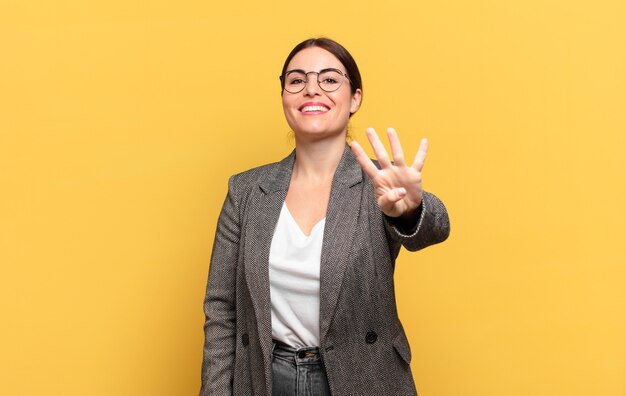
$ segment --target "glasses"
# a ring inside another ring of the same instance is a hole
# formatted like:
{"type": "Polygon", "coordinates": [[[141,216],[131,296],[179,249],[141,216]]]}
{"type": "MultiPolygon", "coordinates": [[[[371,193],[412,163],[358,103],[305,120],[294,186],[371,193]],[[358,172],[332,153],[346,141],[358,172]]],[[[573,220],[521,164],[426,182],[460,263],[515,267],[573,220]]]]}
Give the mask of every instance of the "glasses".
{"type": "Polygon", "coordinates": [[[338,69],[328,68],[317,72],[312,71],[306,72],[300,69],[288,71],[284,75],[279,77],[282,83],[285,91],[295,94],[301,92],[307,84],[309,74],[316,74],[319,87],[326,92],[333,92],[339,89],[343,83],[344,77],[349,80],[348,76],[338,69]]]}

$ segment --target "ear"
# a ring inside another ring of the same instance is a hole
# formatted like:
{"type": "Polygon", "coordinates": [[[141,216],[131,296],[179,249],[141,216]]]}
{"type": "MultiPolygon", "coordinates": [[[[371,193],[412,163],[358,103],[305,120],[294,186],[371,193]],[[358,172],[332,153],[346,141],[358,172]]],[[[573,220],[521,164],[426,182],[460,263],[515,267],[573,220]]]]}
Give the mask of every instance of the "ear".
{"type": "Polygon", "coordinates": [[[355,93],[352,95],[351,100],[350,113],[353,114],[360,108],[360,106],[362,98],[362,93],[361,89],[357,89],[355,93]]]}

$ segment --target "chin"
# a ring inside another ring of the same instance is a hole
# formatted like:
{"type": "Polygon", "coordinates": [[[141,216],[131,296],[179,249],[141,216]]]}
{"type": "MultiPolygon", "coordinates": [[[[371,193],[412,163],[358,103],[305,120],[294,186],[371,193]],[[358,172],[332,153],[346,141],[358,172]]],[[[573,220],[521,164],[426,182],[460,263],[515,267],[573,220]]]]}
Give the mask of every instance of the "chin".
{"type": "Polygon", "coordinates": [[[293,129],[296,137],[300,137],[309,140],[316,140],[341,137],[345,139],[346,134],[346,130],[333,130],[317,128],[305,128],[301,129],[293,129]]]}

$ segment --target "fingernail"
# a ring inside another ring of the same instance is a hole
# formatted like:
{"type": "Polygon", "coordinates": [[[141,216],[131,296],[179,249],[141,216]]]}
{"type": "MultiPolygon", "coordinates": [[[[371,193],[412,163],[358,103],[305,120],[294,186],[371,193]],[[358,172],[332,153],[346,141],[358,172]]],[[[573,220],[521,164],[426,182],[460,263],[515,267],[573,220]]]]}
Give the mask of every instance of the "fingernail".
{"type": "Polygon", "coordinates": [[[402,196],[406,195],[406,189],[401,187],[402,188],[398,188],[398,195],[402,196]]]}

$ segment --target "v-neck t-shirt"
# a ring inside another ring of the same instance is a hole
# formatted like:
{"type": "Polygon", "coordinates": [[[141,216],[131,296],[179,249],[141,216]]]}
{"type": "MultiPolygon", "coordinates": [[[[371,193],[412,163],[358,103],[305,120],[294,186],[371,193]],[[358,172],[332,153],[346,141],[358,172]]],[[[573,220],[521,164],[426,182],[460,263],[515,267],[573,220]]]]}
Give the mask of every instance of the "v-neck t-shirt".
{"type": "Polygon", "coordinates": [[[269,273],[271,304],[272,338],[295,348],[313,346],[319,346],[320,265],[325,219],[320,220],[312,229],[310,235],[305,235],[289,211],[287,206],[284,202],[279,217],[273,236],[269,256],[269,273]]]}

